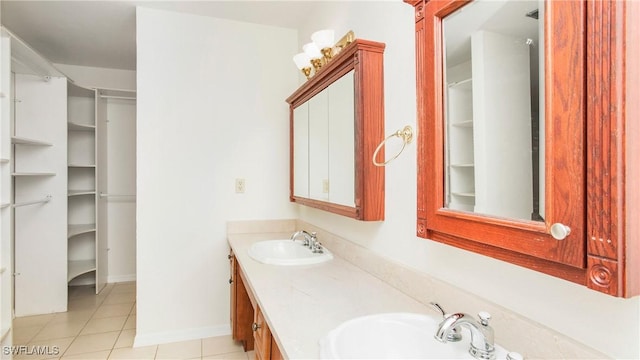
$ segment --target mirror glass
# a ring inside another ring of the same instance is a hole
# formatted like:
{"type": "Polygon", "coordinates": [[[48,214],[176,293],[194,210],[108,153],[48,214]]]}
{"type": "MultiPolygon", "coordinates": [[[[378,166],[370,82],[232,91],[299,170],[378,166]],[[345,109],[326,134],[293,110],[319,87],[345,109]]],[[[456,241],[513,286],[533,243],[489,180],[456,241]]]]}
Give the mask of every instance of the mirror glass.
{"type": "Polygon", "coordinates": [[[445,151],[445,208],[499,217],[527,220],[544,221],[544,62],[543,45],[544,3],[540,1],[500,0],[475,0],[443,19],[443,42],[446,54],[444,61],[445,151]]]}
{"type": "Polygon", "coordinates": [[[354,118],[355,114],[354,101],[354,72],[350,71],[308,101],[294,109],[293,137],[294,145],[294,196],[329,202],[347,206],[355,206],[355,139],[354,118]]]}
{"type": "Polygon", "coordinates": [[[293,192],[295,196],[309,197],[309,116],[308,112],[309,104],[307,102],[294,109],[293,139],[295,152],[293,152],[294,186],[293,192]]]}

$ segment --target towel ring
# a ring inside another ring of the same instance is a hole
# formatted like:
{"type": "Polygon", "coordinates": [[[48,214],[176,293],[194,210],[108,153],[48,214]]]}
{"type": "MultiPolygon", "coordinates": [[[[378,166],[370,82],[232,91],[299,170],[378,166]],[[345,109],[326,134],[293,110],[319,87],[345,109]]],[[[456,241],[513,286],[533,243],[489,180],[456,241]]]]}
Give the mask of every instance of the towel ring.
{"type": "Polygon", "coordinates": [[[413,138],[413,131],[411,126],[407,125],[401,130],[399,130],[385,138],[378,146],[375,150],[373,154],[372,161],[375,166],[384,166],[390,162],[396,159],[404,150],[407,144],[411,143],[413,138]],[[402,139],[403,143],[402,147],[398,153],[389,159],[381,163],[376,161],[378,153],[386,142],[393,137],[398,137],[402,139]]]}

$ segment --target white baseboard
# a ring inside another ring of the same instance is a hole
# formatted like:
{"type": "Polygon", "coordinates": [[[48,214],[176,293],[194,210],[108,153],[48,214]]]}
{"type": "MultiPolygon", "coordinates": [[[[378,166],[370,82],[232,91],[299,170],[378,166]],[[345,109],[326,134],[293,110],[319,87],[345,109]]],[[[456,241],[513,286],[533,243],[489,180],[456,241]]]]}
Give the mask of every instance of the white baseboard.
{"type": "Polygon", "coordinates": [[[111,276],[111,275],[107,277],[107,281],[108,283],[112,283],[127,282],[136,281],[136,274],[130,274],[128,275],[123,275],[111,276]]]}
{"type": "Polygon", "coordinates": [[[136,334],[133,347],[138,347],[161,344],[183,341],[200,339],[205,338],[230,335],[231,331],[230,324],[226,324],[224,325],[212,326],[208,327],[188,329],[174,331],[158,332],[154,333],[142,334],[138,331],[136,334]]]}

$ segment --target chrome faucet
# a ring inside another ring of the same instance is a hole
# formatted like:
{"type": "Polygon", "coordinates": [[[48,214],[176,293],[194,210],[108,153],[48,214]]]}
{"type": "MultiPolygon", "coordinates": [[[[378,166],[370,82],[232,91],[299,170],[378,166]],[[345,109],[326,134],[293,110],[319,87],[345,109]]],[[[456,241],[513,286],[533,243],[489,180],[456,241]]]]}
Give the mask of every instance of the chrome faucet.
{"type": "Polygon", "coordinates": [[[301,230],[296,232],[291,236],[291,240],[294,241],[301,235],[304,235],[303,246],[308,246],[313,253],[323,253],[323,248],[321,244],[317,239],[317,232],[312,232],[310,233],[304,230],[301,230]]]}
{"type": "Polygon", "coordinates": [[[456,313],[448,316],[441,322],[434,337],[441,342],[446,343],[449,335],[457,326],[466,326],[470,331],[471,335],[471,339],[469,352],[474,358],[487,360],[491,360],[495,359],[494,337],[494,330],[489,326],[490,314],[486,312],[480,312],[478,315],[480,322],[470,315],[461,313],[456,313]]]}
{"type": "Polygon", "coordinates": [[[303,235],[304,237],[303,242],[303,246],[310,246],[311,242],[311,239],[315,237],[315,233],[311,234],[305,230],[301,230],[296,232],[291,236],[291,241],[295,241],[298,236],[303,235]]]}
{"type": "Polygon", "coordinates": [[[317,239],[317,234],[316,232],[312,232],[309,246],[313,253],[323,253],[323,248],[321,244],[317,239]]]}

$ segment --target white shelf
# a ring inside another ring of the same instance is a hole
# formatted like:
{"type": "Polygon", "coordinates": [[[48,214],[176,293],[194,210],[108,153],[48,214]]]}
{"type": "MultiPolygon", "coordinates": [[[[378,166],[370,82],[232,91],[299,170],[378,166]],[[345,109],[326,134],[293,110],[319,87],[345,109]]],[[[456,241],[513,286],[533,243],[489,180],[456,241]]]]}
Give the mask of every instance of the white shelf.
{"type": "Polygon", "coordinates": [[[75,278],[79,276],[96,270],[95,260],[79,260],[75,261],[68,261],[68,282],[75,278]]]}
{"type": "Polygon", "coordinates": [[[473,128],[473,120],[465,120],[467,121],[462,121],[454,123],[450,124],[455,127],[468,128],[473,128]]]}
{"type": "Polygon", "coordinates": [[[83,164],[68,164],[68,167],[71,168],[95,168],[96,166],[97,165],[83,164]]]}
{"type": "Polygon", "coordinates": [[[473,192],[452,192],[451,194],[455,196],[464,197],[475,197],[475,193],[473,192]]]}
{"type": "Polygon", "coordinates": [[[10,162],[10,160],[5,158],[0,158],[0,164],[5,164],[10,162]]]}
{"type": "Polygon", "coordinates": [[[13,175],[11,176],[18,177],[25,177],[50,176],[54,176],[57,174],[50,172],[15,172],[11,174],[13,175]]]}
{"type": "Polygon", "coordinates": [[[96,230],[96,224],[77,224],[75,225],[68,225],[68,238],[70,238],[74,236],[86,233],[95,232],[96,230]]]}
{"type": "Polygon", "coordinates": [[[470,90],[472,89],[472,78],[468,78],[457,82],[455,82],[448,84],[449,87],[453,89],[470,90]]]}
{"type": "Polygon", "coordinates": [[[77,131],[95,131],[96,127],[95,125],[89,125],[72,122],[68,122],[68,130],[77,131]]]}
{"type": "Polygon", "coordinates": [[[68,196],[72,196],[89,195],[95,195],[97,191],[93,190],[69,190],[68,192],[68,196]]]}
{"type": "Polygon", "coordinates": [[[12,136],[14,137],[11,137],[12,144],[28,145],[39,146],[52,146],[53,144],[44,141],[33,139],[26,138],[22,137],[12,136]]]}
{"type": "Polygon", "coordinates": [[[0,208],[3,209],[7,208],[12,204],[8,203],[2,203],[1,205],[0,203],[0,208]]]}
{"type": "Polygon", "coordinates": [[[456,168],[474,168],[475,165],[473,163],[469,163],[467,164],[452,164],[451,167],[456,168]]]}

